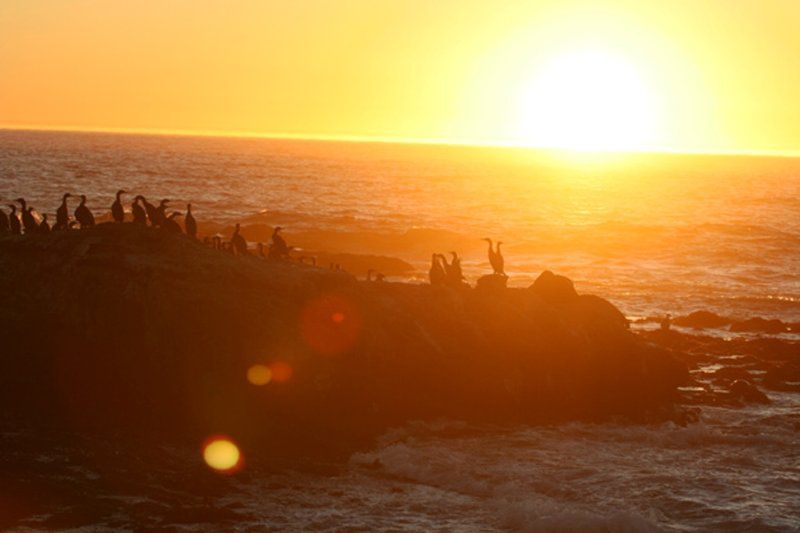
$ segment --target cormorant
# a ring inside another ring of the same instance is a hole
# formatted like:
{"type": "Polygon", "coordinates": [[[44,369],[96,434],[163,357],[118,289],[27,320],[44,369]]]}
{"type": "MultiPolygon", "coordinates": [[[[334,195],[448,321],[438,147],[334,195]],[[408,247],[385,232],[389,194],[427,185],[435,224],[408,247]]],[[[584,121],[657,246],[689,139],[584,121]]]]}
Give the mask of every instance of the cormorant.
{"type": "Polygon", "coordinates": [[[127,192],[123,190],[118,190],[116,194],[116,198],[111,207],[111,211],[114,222],[120,223],[124,222],[124,210],[121,199],[121,195],[127,192]]]}
{"type": "Polygon", "coordinates": [[[237,222],[234,233],[231,238],[231,244],[236,253],[240,255],[248,255],[247,244],[246,240],[244,238],[240,233],[240,224],[237,222]]]}
{"type": "Polygon", "coordinates": [[[16,201],[21,205],[21,211],[22,225],[26,233],[35,233],[38,228],[38,224],[31,211],[27,206],[26,200],[22,198],[18,198],[16,201]]]}
{"type": "Polygon", "coordinates": [[[191,238],[196,239],[197,237],[197,224],[195,219],[193,216],[191,208],[191,202],[187,206],[187,212],[185,216],[184,223],[185,228],[186,232],[191,238]]]}
{"type": "Polygon", "coordinates": [[[438,254],[433,253],[431,257],[431,266],[429,272],[429,279],[431,285],[441,285],[445,283],[446,279],[446,275],[445,270],[441,263],[440,263],[438,254]]]}
{"type": "Polygon", "coordinates": [[[69,228],[69,214],[67,202],[67,198],[73,196],[69,193],[65,193],[62,197],[62,203],[58,208],[56,212],[56,223],[53,228],[55,230],[65,230],[69,228]]]}
{"type": "Polygon", "coordinates": [[[42,220],[38,227],[38,231],[42,233],[49,233],[51,230],[49,223],[47,221],[47,214],[43,214],[42,216],[42,220]]]}
{"type": "Polygon", "coordinates": [[[449,264],[448,264],[445,257],[441,256],[444,262],[447,279],[448,284],[455,286],[460,286],[464,280],[463,274],[462,272],[460,259],[455,251],[449,252],[454,256],[449,264]]]}
{"type": "Polygon", "coordinates": [[[663,331],[669,331],[671,327],[671,314],[667,313],[665,317],[662,320],[660,324],[660,329],[663,331]]]}
{"type": "Polygon", "coordinates": [[[158,220],[157,209],[154,205],[147,201],[145,197],[140,195],[139,197],[141,200],[145,210],[151,226],[158,226],[158,220]]]}
{"type": "Polygon", "coordinates": [[[165,218],[161,225],[163,229],[171,232],[178,233],[182,233],[183,231],[178,223],[174,219],[179,216],[183,216],[183,214],[179,212],[174,212],[169,215],[169,217],[165,218]]]}
{"type": "Polygon", "coordinates": [[[134,224],[147,225],[147,213],[144,208],[139,204],[139,200],[144,200],[144,197],[140,195],[137,195],[131,205],[131,208],[133,219],[134,224]]]}
{"type": "Polygon", "coordinates": [[[152,224],[155,226],[160,226],[164,224],[167,218],[166,215],[166,210],[168,207],[168,203],[171,201],[167,199],[162,199],[159,205],[156,209],[155,216],[155,223],[152,224]]]}
{"type": "Polygon", "coordinates": [[[283,228],[279,226],[276,226],[273,231],[272,238],[272,242],[269,251],[269,257],[277,259],[285,258],[289,258],[289,248],[283,238],[279,233],[283,228]]]}
{"type": "Polygon", "coordinates": [[[505,276],[504,267],[504,259],[500,250],[500,246],[503,242],[498,242],[496,246],[497,250],[493,250],[492,245],[492,240],[488,238],[483,239],[489,243],[488,254],[489,261],[494,271],[494,274],[497,274],[505,276]]]}
{"type": "Polygon", "coordinates": [[[0,233],[5,233],[10,231],[10,222],[7,214],[0,208],[0,233]]]}
{"type": "Polygon", "coordinates": [[[80,195],[81,201],[79,205],[75,210],[74,214],[76,219],[80,224],[81,228],[95,226],[95,221],[94,217],[91,212],[86,205],[86,195],[80,195]]]}
{"type": "Polygon", "coordinates": [[[11,212],[9,216],[9,221],[11,233],[15,235],[22,235],[22,227],[19,218],[16,213],[17,206],[13,204],[7,204],[11,208],[11,212]]]}

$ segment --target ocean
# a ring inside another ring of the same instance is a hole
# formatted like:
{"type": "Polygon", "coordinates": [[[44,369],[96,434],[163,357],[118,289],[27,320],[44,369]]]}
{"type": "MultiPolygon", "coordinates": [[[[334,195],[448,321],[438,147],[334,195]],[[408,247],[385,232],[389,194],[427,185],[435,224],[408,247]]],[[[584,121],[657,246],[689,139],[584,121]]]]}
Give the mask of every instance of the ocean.
{"type": "MultiPolygon", "coordinates": [[[[769,157],[648,154],[571,154],[507,148],[0,130],[0,196],[5,202],[23,195],[37,210],[52,217],[63,193],[85,194],[94,213],[106,213],[118,188],[153,199],[168,197],[179,210],[189,201],[198,220],[224,225],[247,219],[281,223],[291,245],[292,234],[316,232],[333,245],[344,235],[354,236],[360,253],[393,255],[411,263],[415,270],[389,280],[424,282],[430,254],[456,242],[470,282],[489,270],[483,237],[502,241],[511,286],[528,286],[545,268],[572,278],[578,291],[606,297],[632,319],[705,310],[740,319],[759,317],[800,323],[800,159],[769,157]]],[[[384,434],[374,448],[356,453],[347,462],[323,471],[289,467],[233,481],[228,499],[235,500],[243,528],[382,530],[413,529],[471,531],[502,530],[528,531],[799,530],[800,522],[800,393],[768,392],[773,404],[741,407],[703,406],[700,422],[689,426],[574,423],[542,427],[477,427],[450,420],[410,424],[384,434]]],[[[779,334],[783,341],[797,340],[797,334],[779,334]]]]}

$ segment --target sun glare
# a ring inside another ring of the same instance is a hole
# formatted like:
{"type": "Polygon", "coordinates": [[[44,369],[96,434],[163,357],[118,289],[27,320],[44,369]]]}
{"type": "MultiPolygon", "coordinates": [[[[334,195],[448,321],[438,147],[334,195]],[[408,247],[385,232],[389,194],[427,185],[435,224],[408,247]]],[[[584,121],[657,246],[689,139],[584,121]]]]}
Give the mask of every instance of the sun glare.
{"type": "Polygon", "coordinates": [[[651,94],[633,66],[620,57],[608,53],[591,51],[561,55],[544,64],[520,93],[520,136],[531,145],[573,149],[602,150],[645,148],[652,137],[656,123],[655,107],[651,94]]]}

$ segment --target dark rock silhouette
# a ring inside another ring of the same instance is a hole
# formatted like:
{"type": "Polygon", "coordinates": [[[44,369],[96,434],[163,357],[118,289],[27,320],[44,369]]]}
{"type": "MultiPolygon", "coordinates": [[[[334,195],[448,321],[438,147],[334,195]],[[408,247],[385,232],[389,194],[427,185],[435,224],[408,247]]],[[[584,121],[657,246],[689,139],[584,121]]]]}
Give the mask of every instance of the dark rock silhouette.
{"type": "Polygon", "coordinates": [[[743,321],[733,322],[729,329],[733,332],[759,332],[775,334],[788,332],[790,329],[788,325],[777,319],[772,319],[768,320],[760,317],[755,317],[743,321]]]}
{"type": "Polygon", "coordinates": [[[234,434],[253,449],[303,453],[364,444],[387,427],[415,419],[449,418],[500,423],[530,423],[577,419],[600,420],[618,416],[640,421],[673,418],[676,387],[687,380],[686,366],[669,351],[647,342],[629,331],[620,312],[604,299],[588,295],[560,298],[567,280],[554,282],[560,290],[432,291],[427,284],[365,283],[345,273],[290,262],[231,256],[179,235],[130,224],[107,223],[86,230],[34,235],[24,239],[0,235],[0,290],[6,299],[0,309],[0,335],[2,339],[0,393],[6,416],[102,429],[122,426],[144,432],[156,429],[180,438],[200,438],[218,432],[234,434]],[[249,366],[278,361],[291,366],[292,379],[256,388],[244,379],[249,366]],[[555,305],[542,295],[557,296],[555,305]]]}
{"type": "Polygon", "coordinates": [[[693,312],[686,316],[674,318],[673,323],[678,326],[687,327],[698,329],[713,328],[720,328],[728,325],[731,323],[731,319],[717,315],[714,313],[707,311],[702,310],[693,312]]]}
{"type": "Polygon", "coordinates": [[[507,276],[495,273],[496,274],[485,275],[479,278],[476,285],[476,289],[492,291],[503,290],[507,288],[508,277],[507,276]]]}
{"type": "Polygon", "coordinates": [[[747,380],[740,379],[733,382],[729,389],[732,396],[733,396],[747,403],[758,403],[767,404],[771,403],[768,397],[761,391],[747,380]]]}
{"type": "Polygon", "coordinates": [[[577,293],[571,280],[563,276],[557,275],[549,271],[544,271],[528,289],[550,303],[566,303],[572,301],[577,297],[577,293]]]}

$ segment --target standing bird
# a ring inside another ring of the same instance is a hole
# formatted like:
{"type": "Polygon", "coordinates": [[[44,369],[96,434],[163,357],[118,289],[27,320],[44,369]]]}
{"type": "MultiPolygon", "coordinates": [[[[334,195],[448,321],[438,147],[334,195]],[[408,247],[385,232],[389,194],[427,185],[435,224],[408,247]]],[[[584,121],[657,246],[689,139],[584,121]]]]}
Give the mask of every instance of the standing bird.
{"type": "Polygon", "coordinates": [[[183,216],[183,214],[179,212],[174,212],[169,215],[169,217],[165,218],[162,224],[162,228],[165,230],[176,233],[182,233],[182,230],[180,226],[174,219],[179,216],[183,216]]]}
{"type": "Polygon", "coordinates": [[[156,209],[155,214],[155,223],[151,219],[151,224],[155,226],[160,226],[164,224],[167,218],[166,215],[166,209],[169,207],[168,204],[171,201],[167,199],[162,199],[159,205],[156,209]]]}
{"type": "Polygon", "coordinates": [[[5,233],[10,231],[10,222],[7,214],[0,208],[0,233],[5,233]]]}
{"type": "Polygon", "coordinates": [[[7,205],[11,208],[11,212],[9,216],[9,221],[11,233],[15,235],[22,235],[22,228],[21,223],[16,213],[16,205],[12,204],[7,205]]]}
{"type": "Polygon", "coordinates": [[[500,250],[500,245],[502,245],[502,242],[498,242],[496,246],[496,252],[492,247],[492,240],[488,238],[484,238],[483,240],[487,241],[489,245],[488,252],[488,257],[490,264],[494,270],[494,274],[505,276],[504,267],[504,259],[500,250]]]}
{"type": "Polygon", "coordinates": [[[447,264],[445,256],[440,256],[444,261],[448,284],[455,286],[460,286],[464,280],[464,278],[461,266],[461,261],[456,252],[451,251],[452,257],[450,264],[447,264]]]}
{"type": "Polygon", "coordinates": [[[111,211],[112,215],[114,221],[118,223],[124,223],[124,210],[121,199],[121,195],[127,192],[123,190],[118,190],[116,194],[116,198],[111,207],[111,211]]]}
{"type": "Polygon", "coordinates": [[[56,212],[56,223],[53,228],[55,230],[65,230],[69,228],[69,214],[67,202],[67,198],[73,196],[69,193],[65,193],[62,197],[62,203],[58,208],[56,212]]]}
{"type": "Polygon", "coordinates": [[[438,254],[433,253],[431,257],[431,266],[429,270],[429,276],[430,284],[433,286],[443,285],[446,280],[446,275],[445,270],[441,263],[440,263],[438,254]]]}
{"type": "Polygon", "coordinates": [[[272,242],[270,246],[269,255],[270,258],[281,259],[279,258],[289,257],[289,248],[285,240],[279,233],[283,228],[279,226],[276,226],[273,231],[272,237],[271,238],[272,242]]]}
{"type": "Polygon", "coordinates": [[[38,228],[38,224],[35,218],[32,213],[32,208],[28,208],[26,200],[22,198],[19,198],[15,201],[21,204],[21,209],[22,225],[26,233],[35,233],[38,228]]]}
{"type": "Polygon", "coordinates": [[[197,224],[195,219],[193,216],[191,202],[187,206],[187,212],[185,216],[184,223],[185,229],[187,234],[193,239],[197,239],[197,224]]]}
{"type": "Polygon", "coordinates": [[[145,225],[147,224],[147,214],[144,208],[139,204],[139,199],[144,200],[144,196],[139,195],[135,197],[135,198],[131,206],[132,215],[134,224],[145,225]]]}
{"type": "Polygon", "coordinates": [[[93,215],[86,205],[86,195],[80,195],[81,201],[79,205],[75,210],[74,215],[76,219],[80,224],[81,228],[90,227],[95,225],[95,220],[93,215]]]}
{"type": "Polygon", "coordinates": [[[145,197],[140,195],[139,197],[141,200],[145,210],[151,226],[156,226],[158,217],[157,213],[157,209],[154,205],[147,201],[145,197]]]}
{"type": "Polygon", "coordinates": [[[38,227],[38,231],[41,233],[48,233],[51,231],[51,227],[47,221],[47,214],[43,214],[42,216],[42,220],[38,227]]]}
{"type": "Polygon", "coordinates": [[[233,234],[230,241],[233,248],[237,254],[242,255],[248,255],[247,244],[246,240],[244,238],[240,233],[240,225],[241,224],[237,223],[233,234]]]}

